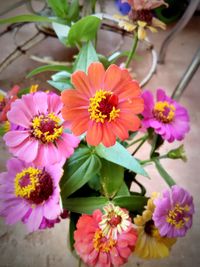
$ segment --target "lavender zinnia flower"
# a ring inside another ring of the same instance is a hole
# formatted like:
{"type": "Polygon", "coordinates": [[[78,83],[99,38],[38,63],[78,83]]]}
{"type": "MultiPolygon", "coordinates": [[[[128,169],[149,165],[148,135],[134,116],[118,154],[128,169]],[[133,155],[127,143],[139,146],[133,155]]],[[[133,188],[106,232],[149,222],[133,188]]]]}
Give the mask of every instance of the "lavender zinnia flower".
{"type": "Polygon", "coordinates": [[[172,142],[175,140],[182,140],[187,132],[189,131],[189,116],[187,110],[179,104],[174,100],[167,96],[162,89],[157,89],[157,100],[154,104],[153,96],[150,91],[145,91],[142,96],[143,97],[145,106],[142,114],[144,118],[142,122],[144,128],[153,128],[157,134],[161,135],[163,139],[167,140],[168,142],[172,142]]]}
{"type": "Polygon", "coordinates": [[[170,237],[170,238],[175,237],[181,237],[185,236],[186,232],[191,228],[192,224],[192,218],[194,213],[194,209],[193,198],[187,191],[180,187],[175,185],[176,186],[172,186],[171,191],[165,190],[163,194],[162,198],[157,198],[154,202],[155,206],[156,206],[153,214],[153,218],[155,225],[159,230],[161,236],[170,237]]]}
{"type": "Polygon", "coordinates": [[[40,229],[50,228],[54,226],[54,224],[60,221],[59,217],[62,212],[60,204],[60,194],[59,181],[63,174],[63,170],[60,164],[48,165],[44,167],[38,167],[31,163],[27,163],[15,158],[13,158],[7,161],[7,172],[0,173],[0,216],[4,217],[7,224],[14,224],[20,221],[26,224],[29,231],[31,232],[40,229]]]}

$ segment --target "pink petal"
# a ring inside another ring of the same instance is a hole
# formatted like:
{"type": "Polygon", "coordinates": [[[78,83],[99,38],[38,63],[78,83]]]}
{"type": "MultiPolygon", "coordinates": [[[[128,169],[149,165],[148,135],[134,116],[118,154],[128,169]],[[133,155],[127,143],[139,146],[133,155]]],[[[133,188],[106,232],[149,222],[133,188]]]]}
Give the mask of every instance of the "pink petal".
{"type": "Polygon", "coordinates": [[[27,131],[11,131],[7,132],[4,136],[4,141],[5,141],[7,146],[12,147],[14,147],[20,145],[25,139],[29,137],[29,132],[27,131]]]}
{"type": "Polygon", "coordinates": [[[38,92],[33,95],[33,99],[35,104],[35,107],[40,114],[46,114],[46,113],[48,109],[48,97],[47,93],[42,92],[38,92]]]}
{"type": "Polygon", "coordinates": [[[17,205],[19,206],[14,206],[13,208],[9,209],[9,213],[6,218],[6,223],[9,224],[14,224],[23,218],[23,217],[27,212],[29,208],[29,206],[25,201],[21,201],[21,203],[17,205]]]}
{"type": "Polygon", "coordinates": [[[38,150],[38,141],[33,139],[28,141],[27,141],[16,147],[12,149],[11,147],[11,151],[13,151],[15,155],[16,156],[20,159],[25,161],[26,162],[33,162],[37,156],[38,150]]]}
{"type": "Polygon", "coordinates": [[[55,112],[53,113],[58,114],[60,112],[63,105],[59,96],[55,94],[51,94],[50,96],[49,94],[48,101],[48,111],[51,112],[55,112]]]}
{"type": "Polygon", "coordinates": [[[18,109],[16,105],[15,107],[11,108],[11,109],[7,114],[7,118],[8,116],[9,121],[13,123],[21,126],[27,129],[28,127],[29,129],[30,123],[30,122],[22,110],[18,109]]]}
{"type": "Polygon", "coordinates": [[[44,206],[44,212],[43,210],[44,214],[43,212],[44,217],[45,217],[50,220],[56,219],[60,214],[61,212],[61,210],[59,202],[59,195],[56,199],[55,197],[46,202],[44,206]]]}
{"type": "Polygon", "coordinates": [[[29,217],[26,222],[28,230],[31,232],[38,230],[43,218],[43,206],[38,206],[34,208],[33,208],[31,213],[29,217]]]}

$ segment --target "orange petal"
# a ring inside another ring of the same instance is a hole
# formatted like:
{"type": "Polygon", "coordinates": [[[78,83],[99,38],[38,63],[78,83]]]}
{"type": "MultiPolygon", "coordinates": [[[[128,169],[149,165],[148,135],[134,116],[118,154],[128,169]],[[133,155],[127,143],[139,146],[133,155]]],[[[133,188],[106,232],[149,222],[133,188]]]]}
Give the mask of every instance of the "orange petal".
{"type": "Polygon", "coordinates": [[[123,125],[126,129],[128,129],[132,131],[136,131],[140,128],[141,122],[139,118],[135,115],[130,114],[128,117],[128,114],[125,114],[123,117],[123,119],[118,119],[118,122],[123,125]]]}
{"type": "Polygon", "coordinates": [[[103,81],[105,73],[105,68],[104,70],[103,64],[99,63],[100,62],[96,62],[91,64],[90,65],[88,69],[88,77],[94,93],[96,91],[102,89],[103,85],[103,81]]]}
{"type": "Polygon", "coordinates": [[[64,107],[63,106],[62,113],[62,117],[66,120],[72,120],[73,122],[74,118],[79,118],[80,121],[83,117],[89,117],[89,114],[87,110],[80,108],[82,107],[78,108],[68,109],[64,107]]]}
{"type": "Polygon", "coordinates": [[[102,124],[100,123],[93,122],[89,125],[86,137],[86,141],[89,142],[87,143],[93,146],[96,146],[101,142],[102,138],[102,132],[103,134],[102,128],[102,124]]]}
{"type": "Polygon", "coordinates": [[[103,135],[102,142],[104,146],[109,147],[114,145],[116,141],[116,137],[112,131],[112,124],[108,123],[104,123],[102,126],[103,131],[103,135]]]}
{"type": "Polygon", "coordinates": [[[87,75],[82,71],[77,71],[71,75],[71,80],[74,86],[78,92],[88,97],[88,98],[92,96],[92,89],[87,75]]]}
{"type": "Polygon", "coordinates": [[[87,106],[87,108],[89,104],[89,100],[76,92],[76,90],[72,89],[74,90],[66,90],[61,93],[61,100],[65,105],[67,107],[71,107],[69,108],[80,106],[87,106]]]}
{"type": "Polygon", "coordinates": [[[133,98],[128,100],[127,100],[123,102],[119,103],[118,107],[121,111],[122,112],[132,112],[134,114],[138,114],[142,112],[143,112],[144,108],[144,102],[142,98],[133,98]]]}
{"type": "Polygon", "coordinates": [[[141,95],[141,90],[139,85],[137,81],[131,81],[125,84],[124,85],[124,86],[119,88],[117,93],[119,98],[121,99],[126,98],[130,98],[137,97],[141,95]]]}
{"type": "Polygon", "coordinates": [[[106,71],[104,81],[104,89],[110,91],[116,90],[115,89],[116,87],[120,85],[119,84],[121,80],[122,71],[118,66],[113,64],[114,65],[110,65],[108,69],[106,71]]]}
{"type": "Polygon", "coordinates": [[[80,135],[87,131],[88,127],[89,119],[88,117],[86,118],[81,119],[83,120],[79,120],[79,118],[74,119],[74,122],[73,120],[71,128],[73,133],[73,134],[78,135],[80,135]]]}
{"type": "Polygon", "coordinates": [[[123,140],[127,139],[129,135],[128,134],[128,129],[125,128],[124,125],[119,123],[117,119],[116,121],[112,122],[112,130],[114,134],[122,140],[123,140]]]}

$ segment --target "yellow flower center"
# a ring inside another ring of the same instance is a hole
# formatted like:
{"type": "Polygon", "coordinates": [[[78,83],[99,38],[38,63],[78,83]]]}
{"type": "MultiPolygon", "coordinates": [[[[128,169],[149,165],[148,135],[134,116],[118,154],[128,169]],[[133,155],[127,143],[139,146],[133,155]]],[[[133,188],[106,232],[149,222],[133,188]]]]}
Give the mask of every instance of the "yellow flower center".
{"type": "Polygon", "coordinates": [[[18,173],[17,174],[15,177],[15,195],[18,196],[22,197],[29,198],[31,193],[35,190],[37,185],[39,184],[39,180],[38,177],[42,172],[41,170],[31,167],[28,168],[23,170],[22,172],[18,173]]]}
{"type": "Polygon", "coordinates": [[[168,123],[172,121],[174,119],[175,113],[175,109],[174,105],[170,104],[166,101],[163,102],[159,101],[154,105],[153,114],[156,119],[164,123],[168,123]]]}
{"type": "Polygon", "coordinates": [[[96,121],[97,123],[99,122],[103,123],[106,121],[110,122],[116,119],[119,115],[120,109],[117,109],[118,101],[118,97],[114,94],[111,92],[102,90],[98,90],[93,98],[90,98],[90,104],[88,110],[90,114],[90,119],[96,121]]]}
{"type": "Polygon", "coordinates": [[[54,113],[50,113],[46,115],[35,116],[32,122],[32,128],[31,126],[32,132],[32,134],[35,138],[40,140],[41,142],[46,143],[53,142],[60,137],[63,132],[63,126],[61,126],[61,121],[59,117],[55,116],[55,114],[54,113]]]}
{"type": "Polygon", "coordinates": [[[185,224],[187,221],[188,223],[189,218],[186,214],[189,210],[190,209],[188,205],[183,206],[185,207],[180,206],[180,204],[176,204],[173,210],[170,210],[166,219],[166,221],[174,226],[178,229],[182,228],[185,224]]]}
{"type": "Polygon", "coordinates": [[[32,167],[24,168],[21,172],[16,174],[14,182],[15,196],[23,198],[29,201],[33,204],[38,204],[42,203],[46,200],[52,195],[53,191],[53,182],[51,177],[44,169],[42,170],[32,167]]]}
{"type": "Polygon", "coordinates": [[[93,243],[94,247],[97,251],[106,252],[106,253],[110,251],[116,244],[116,241],[111,238],[112,237],[108,238],[107,237],[103,235],[102,231],[99,228],[95,233],[93,240],[93,243]]]}

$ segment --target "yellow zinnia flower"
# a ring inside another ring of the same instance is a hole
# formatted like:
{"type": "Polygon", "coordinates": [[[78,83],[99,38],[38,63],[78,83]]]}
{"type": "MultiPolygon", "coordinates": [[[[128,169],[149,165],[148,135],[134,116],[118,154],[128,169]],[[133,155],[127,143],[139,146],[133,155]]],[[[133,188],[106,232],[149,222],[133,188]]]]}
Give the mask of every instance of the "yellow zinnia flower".
{"type": "Polygon", "coordinates": [[[135,253],[140,257],[146,259],[155,259],[167,257],[173,244],[176,242],[176,238],[171,238],[161,237],[157,228],[156,228],[152,219],[152,216],[155,208],[154,203],[153,204],[154,199],[158,197],[158,193],[154,193],[150,199],[148,200],[146,208],[143,212],[141,216],[139,215],[138,214],[136,218],[134,218],[134,223],[138,232],[138,239],[136,244],[135,253]]]}

